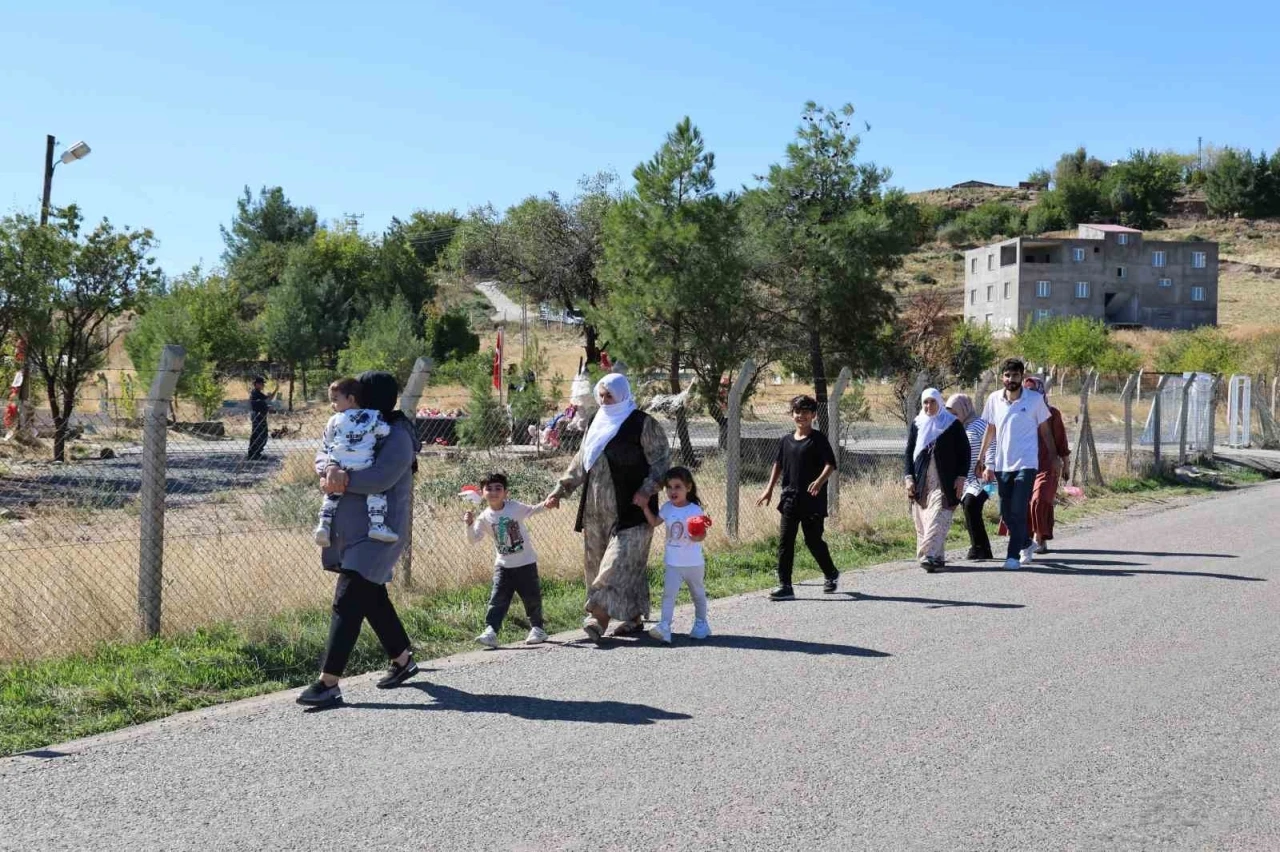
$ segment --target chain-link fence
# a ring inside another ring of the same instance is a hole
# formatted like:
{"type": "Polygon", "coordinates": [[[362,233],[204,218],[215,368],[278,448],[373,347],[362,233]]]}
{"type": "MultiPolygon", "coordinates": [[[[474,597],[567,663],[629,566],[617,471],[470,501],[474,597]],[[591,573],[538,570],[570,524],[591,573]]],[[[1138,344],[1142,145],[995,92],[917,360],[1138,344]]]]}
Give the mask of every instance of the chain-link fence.
{"type": "MultiPolygon", "coordinates": [[[[96,643],[324,607],[332,595],[332,576],[322,571],[313,535],[321,500],[314,466],[329,408],[318,401],[328,377],[313,376],[305,392],[298,386],[290,412],[287,387],[268,377],[267,441],[260,458],[252,458],[249,371],[217,377],[217,399],[171,398],[181,375],[180,352],[163,364],[146,389],[130,374],[111,371],[83,389],[70,422],[65,462],[49,460],[52,422],[46,413],[35,421],[41,446],[30,448],[11,440],[0,449],[0,660],[32,658],[84,649],[96,643]]],[[[486,581],[492,568],[491,545],[466,542],[459,491],[492,469],[507,473],[512,498],[535,503],[550,493],[580,443],[583,412],[562,400],[536,422],[517,422],[496,398],[485,412],[440,406],[430,392],[422,396],[422,362],[401,399],[423,440],[414,493],[411,539],[394,588],[420,593],[486,581]]],[[[708,542],[712,551],[738,541],[760,541],[777,533],[776,508],[757,505],[782,436],[793,430],[789,401],[797,394],[814,394],[814,382],[765,373],[745,398],[743,381],[722,390],[730,416],[719,420],[667,400],[652,407],[671,439],[673,461],[690,461],[709,514],[717,520],[708,542]]],[[[818,422],[837,438],[841,475],[833,481],[831,525],[856,533],[908,522],[900,469],[906,431],[900,392],[883,382],[851,383],[845,374],[824,382],[834,399],[818,422]]],[[[1090,419],[1104,477],[1115,476],[1145,452],[1138,439],[1156,392],[1149,376],[1125,405],[1124,386],[1089,388],[1090,419]],[[1126,463],[1125,410],[1132,438],[1126,463]]],[[[544,576],[572,578],[581,575],[582,541],[572,530],[578,494],[557,511],[534,516],[528,525],[544,576]]],[[[1080,384],[1072,382],[1053,390],[1074,445],[1080,430],[1080,384]]]]}

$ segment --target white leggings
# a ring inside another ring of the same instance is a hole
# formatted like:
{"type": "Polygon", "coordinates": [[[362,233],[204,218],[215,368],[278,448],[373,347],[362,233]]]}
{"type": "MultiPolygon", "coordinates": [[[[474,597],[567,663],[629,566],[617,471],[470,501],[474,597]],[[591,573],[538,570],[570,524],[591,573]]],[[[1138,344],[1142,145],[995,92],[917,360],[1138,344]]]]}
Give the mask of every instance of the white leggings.
{"type": "Polygon", "coordinates": [[[682,584],[688,585],[695,609],[695,619],[705,621],[707,617],[707,600],[704,582],[705,566],[683,567],[665,565],[663,596],[661,610],[661,623],[669,628],[672,622],[676,600],[682,584]]]}

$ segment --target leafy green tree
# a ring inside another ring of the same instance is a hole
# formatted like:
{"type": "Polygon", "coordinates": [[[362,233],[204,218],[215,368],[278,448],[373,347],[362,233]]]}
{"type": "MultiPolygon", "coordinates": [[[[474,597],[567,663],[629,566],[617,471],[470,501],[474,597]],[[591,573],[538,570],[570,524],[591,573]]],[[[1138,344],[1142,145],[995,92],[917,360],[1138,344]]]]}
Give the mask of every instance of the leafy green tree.
{"type": "Polygon", "coordinates": [[[1253,200],[1252,186],[1254,178],[1254,166],[1251,153],[1227,148],[1220,153],[1206,173],[1204,190],[1210,214],[1227,218],[1244,214],[1249,211],[1253,200]]]}
{"type": "MultiPolygon", "coordinates": [[[[458,229],[443,261],[452,269],[471,274],[496,277],[516,287],[533,300],[551,302],[567,308],[596,309],[603,302],[604,290],[596,269],[603,255],[603,223],[608,210],[616,201],[614,175],[603,173],[580,181],[581,193],[567,202],[554,192],[544,197],[530,197],[508,209],[502,217],[491,206],[475,209],[458,229]]],[[[588,362],[597,364],[600,354],[598,331],[593,321],[582,325],[588,362]]]]}
{"type": "Polygon", "coordinates": [[[1163,223],[1160,217],[1172,210],[1172,204],[1182,183],[1182,166],[1176,157],[1151,150],[1138,150],[1131,152],[1129,158],[1108,170],[1104,184],[1112,209],[1122,224],[1141,229],[1159,228],[1163,223]]]}
{"type": "MultiPolygon", "coordinates": [[[[611,342],[611,351],[632,365],[664,369],[670,394],[682,393],[681,370],[692,369],[698,377],[699,396],[721,422],[720,379],[748,355],[757,353],[759,338],[749,332],[761,316],[748,296],[745,264],[741,254],[737,199],[715,195],[714,157],[687,116],[668,135],[655,156],[634,169],[635,191],[611,208],[605,224],[605,255],[600,274],[608,286],[606,304],[593,315],[611,342]]],[[[686,407],[675,411],[678,439],[685,464],[693,460],[686,407]]]]}
{"type": "Polygon", "coordinates": [[[990,240],[997,237],[1009,237],[1021,235],[1025,230],[1025,218],[1020,209],[1013,205],[992,201],[987,201],[957,218],[956,223],[962,225],[967,234],[980,240],[990,240]]]}
{"type": "Polygon", "coordinates": [[[22,263],[47,270],[55,275],[39,309],[33,312],[27,355],[43,380],[55,428],[53,458],[64,461],[67,431],[79,389],[105,362],[106,353],[118,335],[110,330],[110,319],[132,309],[157,287],[162,277],[150,255],[155,240],[151,230],[117,230],[106,218],[87,235],[81,236],[81,217],[75,206],[59,211],[51,236],[27,243],[48,254],[22,258],[22,263]]]}
{"type": "Polygon", "coordinates": [[[1243,347],[1220,329],[1212,327],[1203,327],[1192,331],[1173,333],[1157,351],[1155,359],[1157,369],[1163,372],[1183,372],[1196,371],[1227,375],[1237,372],[1245,361],[1243,347]]]}
{"type": "Polygon", "coordinates": [[[457,427],[459,442],[466,446],[487,449],[504,444],[509,436],[510,426],[506,412],[494,392],[489,374],[482,368],[473,370],[466,380],[470,396],[468,416],[459,420],[457,427]]]}
{"type": "Polygon", "coordinates": [[[406,221],[402,223],[393,218],[392,227],[399,227],[412,247],[419,262],[424,269],[433,269],[447,251],[458,229],[465,221],[454,209],[446,211],[415,210],[406,221]]]}
{"type": "Polygon", "coordinates": [[[289,379],[288,408],[292,411],[295,381],[300,369],[304,369],[319,353],[319,339],[315,329],[321,325],[320,311],[321,307],[315,287],[294,268],[279,286],[270,291],[264,312],[260,318],[264,345],[270,360],[283,362],[287,367],[289,379]]]}
{"type": "Polygon", "coordinates": [[[1117,343],[1113,341],[1111,346],[1106,349],[1097,360],[1095,367],[1102,375],[1113,377],[1122,377],[1130,375],[1143,367],[1143,356],[1130,345],[1117,343]]]}
{"type": "Polygon", "coordinates": [[[248,294],[264,293],[281,284],[290,247],[310,240],[317,230],[317,217],[314,208],[295,206],[285,195],[282,187],[261,188],[256,199],[247,185],[242,197],[237,200],[237,212],[229,227],[221,227],[224,246],[223,261],[231,277],[239,282],[248,294]]]}
{"type": "Polygon", "coordinates": [[[479,352],[480,338],[472,329],[470,319],[466,312],[460,308],[454,308],[434,316],[428,323],[426,342],[434,362],[438,366],[451,361],[459,361],[479,352]]]}
{"type": "Polygon", "coordinates": [[[404,298],[398,295],[388,304],[376,307],[352,328],[348,346],[340,352],[338,362],[340,371],[350,376],[369,370],[383,370],[393,373],[401,385],[408,379],[416,360],[427,353],[427,346],[415,330],[415,315],[404,298]]]}
{"type": "Polygon", "coordinates": [[[752,237],[759,245],[758,273],[769,289],[769,315],[781,336],[807,357],[814,380],[822,426],[826,427],[827,376],[831,368],[846,364],[861,375],[874,368],[885,356],[883,332],[895,315],[896,303],[892,291],[883,285],[888,272],[901,266],[903,256],[911,247],[918,214],[902,193],[884,189],[891,172],[856,159],[860,137],[851,131],[853,106],[828,111],[811,102],[806,104],[795,139],[787,148],[784,162],[771,166],[760,190],[746,198],[752,237]]]}
{"type": "Polygon", "coordinates": [[[975,323],[960,323],[953,331],[951,337],[951,371],[963,386],[976,385],[984,371],[992,367],[997,357],[997,352],[992,331],[987,325],[975,323]]]}
{"type": "Polygon", "coordinates": [[[376,248],[376,258],[367,287],[371,304],[384,304],[398,297],[406,302],[413,316],[415,331],[423,333],[423,309],[434,300],[436,285],[431,265],[423,262],[423,254],[410,231],[394,218],[376,248]]]}

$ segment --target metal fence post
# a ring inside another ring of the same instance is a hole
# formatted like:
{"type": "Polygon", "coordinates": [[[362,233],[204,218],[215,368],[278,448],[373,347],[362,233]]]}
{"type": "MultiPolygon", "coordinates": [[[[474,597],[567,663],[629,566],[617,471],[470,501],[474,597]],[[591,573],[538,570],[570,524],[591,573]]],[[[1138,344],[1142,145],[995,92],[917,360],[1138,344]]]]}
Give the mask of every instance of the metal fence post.
{"type": "Polygon", "coordinates": [[[839,408],[840,401],[852,378],[850,367],[844,367],[840,372],[834,385],[828,394],[829,419],[834,452],[837,461],[835,474],[828,480],[828,513],[833,519],[838,515],[840,491],[840,464],[843,453],[839,408]]]}
{"type": "MultiPolygon", "coordinates": [[[[428,357],[419,357],[415,362],[411,375],[407,380],[401,396],[399,406],[402,413],[410,420],[411,428],[417,428],[413,424],[420,400],[428,381],[433,365],[432,359],[428,357]]],[[[413,534],[416,494],[410,494],[408,523],[401,533],[405,540],[400,562],[401,580],[406,589],[413,586],[413,534]]]]}
{"type": "Polygon", "coordinates": [[[1180,392],[1180,400],[1178,426],[1178,439],[1179,443],[1178,462],[1179,467],[1185,465],[1187,460],[1187,433],[1189,417],[1189,394],[1197,375],[1194,371],[1189,379],[1185,379],[1180,392]]]}
{"type": "Polygon", "coordinates": [[[165,345],[162,350],[156,375],[149,392],[143,417],[140,502],[139,561],[137,604],[141,628],[147,637],[159,635],[162,618],[162,605],[166,471],[167,415],[185,359],[185,348],[175,345],[165,345]]]}
{"type": "Polygon", "coordinates": [[[725,517],[727,534],[731,540],[737,540],[739,531],[739,517],[741,458],[741,403],[750,377],[754,372],[755,368],[753,360],[749,358],[742,363],[728,394],[728,418],[726,440],[726,502],[725,517]]]}
{"type": "Polygon", "coordinates": [[[1124,447],[1125,467],[1126,471],[1132,471],[1133,467],[1133,410],[1134,394],[1138,381],[1138,374],[1131,374],[1124,385],[1121,396],[1123,405],[1124,433],[1124,447]]]}

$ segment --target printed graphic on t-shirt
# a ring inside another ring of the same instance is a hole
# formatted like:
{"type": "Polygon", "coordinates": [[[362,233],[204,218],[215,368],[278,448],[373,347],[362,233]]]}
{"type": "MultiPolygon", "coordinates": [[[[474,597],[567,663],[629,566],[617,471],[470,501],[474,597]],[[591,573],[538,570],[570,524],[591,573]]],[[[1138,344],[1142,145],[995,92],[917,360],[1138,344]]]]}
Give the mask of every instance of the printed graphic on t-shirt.
{"type": "Polygon", "coordinates": [[[524,541],[519,522],[514,518],[503,516],[493,525],[497,551],[501,555],[510,555],[522,553],[524,549],[524,541]]]}
{"type": "Polygon", "coordinates": [[[682,520],[675,520],[667,525],[667,544],[677,545],[691,540],[686,533],[685,525],[682,520]]]}

